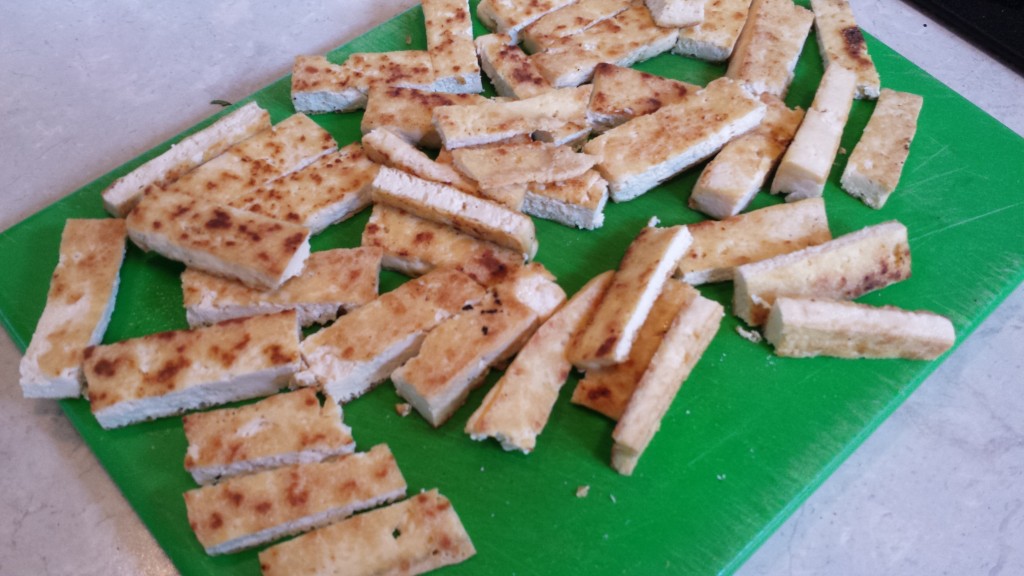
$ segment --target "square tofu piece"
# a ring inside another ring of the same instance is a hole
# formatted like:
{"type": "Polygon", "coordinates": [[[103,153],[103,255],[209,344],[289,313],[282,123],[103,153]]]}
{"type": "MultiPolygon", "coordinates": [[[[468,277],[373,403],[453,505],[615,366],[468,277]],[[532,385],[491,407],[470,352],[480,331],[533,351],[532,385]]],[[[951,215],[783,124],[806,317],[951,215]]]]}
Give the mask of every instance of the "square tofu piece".
{"type": "Polygon", "coordinates": [[[345,220],[369,205],[370,186],[378,168],[359,144],[351,144],[332,154],[327,154],[304,168],[270,182],[254,190],[237,195],[217,195],[226,205],[298,224],[310,229],[311,234],[318,234],[332,224],[345,220]]]}
{"type": "Polygon", "coordinates": [[[518,99],[529,98],[552,90],[551,86],[524,52],[517,46],[511,43],[507,35],[490,34],[476,38],[475,43],[482,67],[490,79],[499,96],[518,99]]]}
{"type": "Polygon", "coordinates": [[[775,205],[719,221],[707,220],[687,226],[694,241],[681,261],[676,274],[691,285],[732,280],[735,267],[769,258],[826,242],[832,239],[827,220],[823,198],[813,198],[797,202],[775,205]]]}
{"type": "Polygon", "coordinates": [[[666,28],[684,28],[700,24],[704,19],[704,8],[705,0],[645,0],[645,4],[651,12],[653,18],[657,25],[666,28]]]}
{"type": "Polygon", "coordinates": [[[522,205],[522,211],[529,215],[558,222],[566,226],[589,230],[600,228],[604,221],[604,208],[608,198],[608,184],[596,170],[591,170],[573,179],[550,183],[530,183],[522,205]]]}
{"type": "Polygon", "coordinates": [[[523,259],[520,254],[498,245],[457,231],[448,226],[414,216],[399,209],[382,204],[376,204],[362,235],[362,245],[368,247],[380,247],[384,251],[382,268],[398,271],[409,276],[419,276],[437,268],[456,268],[486,287],[504,280],[511,271],[522,265],[523,259]]]}
{"type": "Polygon", "coordinates": [[[398,367],[417,353],[426,334],[446,319],[458,313],[464,306],[476,303],[484,296],[485,289],[463,273],[450,269],[439,269],[411,281],[342,317],[332,325],[306,338],[301,345],[301,353],[307,367],[295,376],[299,384],[310,386],[319,385],[335,402],[343,403],[360,396],[385,379],[398,367]]]}
{"type": "Polygon", "coordinates": [[[345,455],[335,460],[293,465],[226,480],[218,484],[191,490],[184,494],[189,523],[208,555],[217,555],[236,552],[338,521],[360,511],[394,501],[404,496],[407,486],[391,452],[386,445],[377,445],[370,452],[345,455]]]}
{"type": "Polygon", "coordinates": [[[301,271],[309,252],[309,230],[302,226],[212,202],[187,194],[166,191],[148,192],[126,219],[129,237],[143,250],[156,252],[170,259],[182,262],[188,266],[220,276],[237,280],[253,288],[267,290],[276,288],[301,271]]]}
{"type": "Polygon", "coordinates": [[[548,14],[526,27],[522,34],[522,42],[525,49],[532,53],[540,52],[551,46],[559,39],[573,36],[617,15],[631,7],[633,0],[582,0],[548,14]]]}
{"type": "Polygon", "coordinates": [[[700,23],[680,30],[677,44],[673,49],[673,53],[713,62],[723,62],[729,59],[747,20],[751,0],[706,0],[704,7],[704,20],[700,23]]]}
{"type": "Polygon", "coordinates": [[[594,410],[613,420],[618,420],[625,410],[633,393],[676,317],[700,295],[695,289],[679,281],[669,280],[653,305],[627,357],[623,362],[605,367],[587,371],[585,377],[579,381],[572,395],[572,403],[594,410]]]}
{"type": "Polygon", "coordinates": [[[445,147],[451,150],[464,147],[491,144],[518,137],[529,136],[539,131],[554,132],[562,129],[568,124],[587,126],[586,111],[591,91],[589,86],[548,91],[530,98],[506,102],[488,101],[479,104],[443,106],[435,108],[433,121],[445,147]]]}
{"type": "Polygon", "coordinates": [[[520,0],[481,0],[477,7],[477,14],[480,20],[491,30],[508,36],[512,43],[518,43],[520,31],[539,19],[548,14],[575,3],[578,0],[531,0],[527,2],[520,0]]]}
{"type": "Polygon", "coordinates": [[[603,132],[626,122],[636,117],[654,112],[663,106],[682,102],[702,87],[607,63],[600,63],[595,69],[593,80],[593,89],[587,111],[588,120],[592,123],[595,132],[603,132]]]}
{"type": "Polygon", "coordinates": [[[849,159],[841,179],[843,189],[872,208],[880,209],[897,186],[915,133],[923,99],[918,95],[883,89],[871,117],[849,159]]]}
{"type": "Polygon", "coordinates": [[[843,301],[789,298],[780,297],[773,305],[765,327],[765,337],[775,348],[776,355],[795,357],[830,356],[844,358],[898,358],[924,360],[935,359],[952,347],[956,337],[953,325],[947,318],[929,312],[904,310],[890,306],[878,307],[843,301]]]}
{"type": "Polygon", "coordinates": [[[531,142],[522,144],[504,144],[479,148],[465,148],[454,150],[452,156],[456,167],[475,181],[483,188],[493,188],[516,184],[541,183],[551,183],[579,177],[594,167],[598,158],[585,154],[577,153],[567,146],[559,146],[542,142],[531,142]]]}
{"type": "Polygon", "coordinates": [[[792,81],[796,64],[814,19],[813,13],[789,0],[753,0],[746,23],[730,58],[726,76],[740,82],[756,96],[766,92],[780,98],[784,98],[792,81]]]}
{"type": "Polygon", "coordinates": [[[682,386],[718,331],[723,314],[723,306],[698,294],[687,307],[673,320],[640,380],[614,430],[611,464],[620,474],[631,475],[640,457],[660,427],[661,421],[682,386]]]}
{"type": "Polygon", "coordinates": [[[263,576],[309,576],[325,574],[345,574],[349,576],[374,576],[382,574],[420,574],[445,566],[459,563],[474,555],[475,550],[450,501],[432,489],[399,503],[354,517],[269,548],[258,554],[263,576]]]}
{"type": "Polygon", "coordinates": [[[569,360],[582,371],[600,368],[625,361],[641,327],[665,284],[692,242],[692,237],[684,225],[665,228],[645,227],[629,246],[619,265],[612,283],[600,305],[589,323],[577,336],[569,360]]]}
{"type": "Polygon", "coordinates": [[[474,196],[451,187],[427,181],[387,167],[380,170],[373,184],[373,200],[378,203],[384,203],[423,218],[451,226],[457,230],[513,250],[523,255],[524,259],[531,259],[536,254],[537,246],[534,224],[528,216],[497,203],[474,196]]]}
{"type": "Polygon", "coordinates": [[[889,221],[838,237],[828,242],[739,267],[735,269],[733,310],[736,315],[753,327],[763,324],[774,301],[781,296],[838,299],[849,300],[908,278],[911,272],[911,260],[906,228],[897,221],[889,221]]]}
{"type": "Polygon", "coordinates": [[[437,92],[460,93],[480,93],[483,89],[474,41],[468,0],[423,0],[422,5],[425,21],[428,48],[435,78],[431,88],[437,92]]]}
{"type": "Polygon", "coordinates": [[[260,132],[271,128],[270,115],[253,101],[222,117],[212,124],[172,145],[170,149],[116,180],[102,192],[104,206],[110,213],[123,219],[146,191],[156,188],[165,188],[183,175],[221,154],[234,145],[260,132]]]}
{"type": "Polygon", "coordinates": [[[216,325],[189,330],[164,332],[86,349],[84,366],[92,412],[102,427],[109,429],[206,407],[273,394],[288,382],[301,364],[299,353],[299,329],[294,311],[227,321],[216,325]]]}
{"type": "Polygon", "coordinates": [[[31,398],[69,398],[81,396],[83,379],[82,365],[85,349],[101,342],[113,311],[119,284],[119,273],[125,252],[126,228],[124,219],[68,219],[62,232],[57,265],[51,278],[45,306],[19,367],[23,396],[31,398]]]}
{"type": "Polygon", "coordinates": [[[198,484],[205,485],[230,477],[298,463],[311,463],[353,452],[355,447],[350,428],[343,424],[340,407],[331,401],[321,406],[315,389],[306,388],[291,392],[278,394],[261,401],[238,408],[227,408],[183,416],[183,425],[188,444],[184,465],[198,484]]]}
{"type": "Polygon", "coordinates": [[[318,159],[337,151],[337,144],[329,133],[303,114],[295,114],[271,127],[233,146],[222,154],[184,175],[166,188],[169,192],[186,193],[210,201],[222,203],[252,191],[265,184],[304,168],[318,159]]]}
{"type": "Polygon", "coordinates": [[[791,141],[805,115],[802,109],[788,109],[781,100],[768,94],[762,94],[761,99],[767,106],[765,117],[757,128],[729,142],[705,167],[691,193],[688,203],[690,207],[717,219],[723,219],[737,214],[746,208],[764,184],[769,172],[773,169],[791,141]]]}
{"type": "Polygon", "coordinates": [[[367,102],[367,93],[371,88],[394,86],[430,89],[435,79],[435,75],[429,53],[425,51],[398,51],[394,52],[352,54],[342,65],[333,64],[322,56],[298,56],[293,67],[291,87],[291,96],[295,109],[300,112],[309,113],[346,112],[364,108],[367,102]]]}
{"type": "Polygon", "coordinates": [[[414,88],[393,87],[395,86],[370,87],[366,107],[360,125],[362,133],[366,134],[377,128],[388,128],[412,145],[435,149],[441,148],[441,139],[432,121],[433,109],[442,106],[477,104],[488,101],[485,97],[475,94],[446,94],[429,92],[414,88]]]}
{"type": "Polygon", "coordinates": [[[824,187],[832,168],[852,104],[856,78],[854,73],[839,66],[831,66],[825,72],[811,105],[779,165],[771,186],[771,194],[787,193],[786,200],[791,201],[823,195],[824,187]]]}
{"type": "Polygon", "coordinates": [[[571,366],[565,356],[572,336],[591,315],[611,281],[614,272],[608,271],[593,278],[574,295],[570,300],[538,329],[518,353],[504,374],[487,394],[481,405],[472,415],[466,425],[465,432],[475,440],[483,440],[489,437],[497,439],[505,450],[519,450],[527,454],[534,449],[537,437],[545,426],[561,389],[568,377],[571,366]]]}
{"type": "Polygon", "coordinates": [[[375,247],[363,247],[352,249],[336,249],[311,253],[302,272],[277,289],[269,291],[255,290],[240,283],[192,269],[186,269],[181,276],[184,307],[188,324],[192,327],[212,324],[230,319],[289,310],[296,310],[300,325],[324,324],[334,320],[341,313],[353,310],[377,297],[379,272],[384,251],[375,247]]]}
{"type": "Polygon", "coordinates": [[[556,87],[578,86],[591,80],[596,66],[600,63],[605,62],[627,67],[668,51],[674,46],[678,37],[678,28],[659,28],[654,22],[648,9],[644,6],[634,5],[628,9],[577,34],[556,40],[543,51],[533,55],[531,59],[549,82],[556,87]]]}
{"type": "Polygon", "coordinates": [[[742,89],[738,83],[722,77],[679,103],[663,107],[653,113],[635,118],[593,139],[584,146],[584,152],[601,157],[597,168],[608,182],[612,200],[619,202],[631,200],[715,153],[733,138],[750,130],[759,124],[765,115],[765,105],[742,89]]]}
{"type": "Polygon", "coordinates": [[[811,5],[815,18],[816,37],[825,68],[836,64],[854,72],[857,76],[857,85],[855,97],[859,99],[874,99],[879,97],[880,83],[879,75],[868,52],[866,42],[855,20],[853,12],[848,0],[812,0],[811,5]]]}

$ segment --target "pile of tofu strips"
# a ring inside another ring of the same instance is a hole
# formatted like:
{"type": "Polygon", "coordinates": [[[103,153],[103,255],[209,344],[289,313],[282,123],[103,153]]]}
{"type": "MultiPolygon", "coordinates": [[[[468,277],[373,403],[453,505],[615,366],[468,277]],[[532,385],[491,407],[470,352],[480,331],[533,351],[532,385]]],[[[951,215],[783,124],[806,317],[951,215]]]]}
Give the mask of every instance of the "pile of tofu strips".
{"type": "Polygon", "coordinates": [[[935,359],[956,341],[951,322],[935,314],[853,303],[853,299],[911,276],[907,228],[892,219],[833,239],[822,196],[855,98],[879,101],[841,177],[844,191],[881,210],[897,184],[916,128],[922,98],[883,88],[847,0],[810,0],[812,10],[781,0],[479,0],[475,14],[493,33],[475,37],[468,0],[423,0],[427,50],[351,54],[337,64],[322,56],[297,56],[291,82],[294,114],[276,123],[255,102],[241,106],[110,184],[101,197],[111,219],[67,220],[43,315],[21,363],[21,386],[27,398],[87,398],[101,427],[114,428],[248,399],[259,402],[184,416],[185,466],[201,486],[185,494],[190,524],[208,554],[233,553],[301,532],[309,533],[259,553],[264,574],[317,573],[339,563],[360,574],[400,568],[420,572],[462,561],[476,553],[449,501],[435,490],[402,501],[407,486],[386,444],[358,454],[340,408],[389,379],[404,402],[395,407],[403,417],[414,409],[435,428],[445,424],[493,369],[505,370],[464,426],[471,439],[496,439],[507,450],[532,451],[573,368],[582,374],[571,401],[614,419],[612,467],[631,475],[673,400],[719,329],[725,309],[693,287],[708,282],[734,282],[733,312],[752,329],[737,329],[744,338],[770,341],[778,355],[935,359]],[[637,232],[617,267],[590,280],[570,298],[539,260],[534,216],[579,229],[579,234],[601,234],[607,201],[629,202],[707,159],[687,203],[709,220],[660,228],[656,218],[637,232]],[[115,303],[127,238],[140,248],[185,264],[180,287],[189,328],[101,344],[115,303]],[[665,52],[727,64],[726,74],[702,87],[628,68],[665,52]],[[810,109],[790,108],[783,102],[812,23],[825,69],[810,109]],[[372,206],[360,247],[310,251],[310,237],[372,206]],[[342,146],[308,115],[362,110],[362,140],[342,146]],[[381,268],[412,277],[395,290],[379,294],[381,268]],[[744,213],[762,189],[786,201],[744,213]],[[498,96],[484,97],[485,75],[498,96]],[[323,326],[303,339],[301,327],[323,326]]]}

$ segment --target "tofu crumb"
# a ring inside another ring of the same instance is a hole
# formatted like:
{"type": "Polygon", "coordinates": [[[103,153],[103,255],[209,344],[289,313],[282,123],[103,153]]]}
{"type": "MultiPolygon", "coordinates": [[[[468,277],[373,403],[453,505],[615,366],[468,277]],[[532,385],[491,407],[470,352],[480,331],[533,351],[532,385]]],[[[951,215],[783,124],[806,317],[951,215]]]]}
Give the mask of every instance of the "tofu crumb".
{"type": "Polygon", "coordinates": [[[656,227],[661,223],[660,219],[656,216],[652,216],[649,220],[647,224],[647,227],[652,227],[650,228],[656,227]]]}
{"type": "Polygon", "coordinates": [[[577,498],[585,498],[589,495],[590,485],[582,485],[577,488],[575,493],[577,498]]]}
{"type": "Polygon", "coordinates": [[[749,341],[753,343],[760,343],[763,341],[763,337],[759,331],[753,330],[746,330],[741,326],[737,326],[736,331],[740,336],[749,341]]]}
{"type": "Polygon", "coordinates": [[[407,35],[405,39],[405,44],[407,45],[411,45],[412,41],[412,39],[411,35],[407,35]]]}
{"type": "Polygon", "coordinates": [[[395,410],[398,415],[404,418],[410,414],[412,409],[411,405],[407,403],[399,403],[395,405],[395,410]]]}

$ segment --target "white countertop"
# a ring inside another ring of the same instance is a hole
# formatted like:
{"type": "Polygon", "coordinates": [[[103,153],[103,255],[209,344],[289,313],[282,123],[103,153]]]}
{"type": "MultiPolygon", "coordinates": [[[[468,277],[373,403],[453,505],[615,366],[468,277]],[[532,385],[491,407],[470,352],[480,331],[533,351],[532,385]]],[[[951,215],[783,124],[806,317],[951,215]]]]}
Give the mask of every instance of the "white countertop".
{"type": "MultiPolygon", "coordinates": [[[[247,0],[196,0],[186,3],[143,3],[124,0],[48,0],[5,5],[0,24],[0,231],[217,111],[210,100],[237,100],[289,72],[295,54],[327,52],[416,3],[411,0],[364,0],[270,3],[247,0]]],[[[1024,396],[1017,388],[1024,363],[1024,290],[1020,287],[753,556],[738,573],[746,575],[817,574],[1024,574],[1024,443],[1024,396]]],[[[175,574],[174,569],[54,402],[22,399],[17,383],[19,353],[5,333],[0,339],[0,419],[5,430],[0,439],[0,574],[175,574]]],[[[900,1],[853,0],[861,26],[1019,133],[1024,135],[1024,80],[900,1]]]]}

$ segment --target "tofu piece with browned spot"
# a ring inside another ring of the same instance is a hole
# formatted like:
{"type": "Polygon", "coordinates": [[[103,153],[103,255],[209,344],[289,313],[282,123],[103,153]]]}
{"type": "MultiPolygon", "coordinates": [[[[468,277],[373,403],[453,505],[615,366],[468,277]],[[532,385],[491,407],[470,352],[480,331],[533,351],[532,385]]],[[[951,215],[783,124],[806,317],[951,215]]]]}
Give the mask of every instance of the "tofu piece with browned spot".
{"type": "Polygon", "coordinates": [[[427,333],[446,319],[458,313],[464,306],[474,304],[484,297],[485,289],[466,275],[453,269],[441,268],[410,281],[340,318],[333,324],[306,338],[301,345],[301,353],[306,366],[294,378],[300,385],[321,387],[335,402],[344,403],[358,397],[386,379],[397,368],[417,353],[427,333]]]}
{"type": "Polygon", "coordinates": [[[843,301],[780,297],[773,303],[765,328],[765,337],[774,347],[777,355],[791,357],[829,356],[843,358],[898,358],[918,360],[934,360],[951,348],[956,340],[955,328],[947,318],[927,311],[910,311],[890,306],[879,307],[843,301]]]}
{"type": "Polygon", "coordinates": [[[186,491],[184,497],[189,523],[197,538],[208,554],[217,555],[232,553],[333,523],[360,511],[398,500],[405,495],[407,485],[389,448],[381,443],[368,452],[349,454],[330,461],[297,464],[225,480],[217,484],[186,491]]]}
{"type": "Polygon", "coordinates": [[[841,179],[842,189],[874,209],[881,209],[898,185],[916,130],[923,99],[917,95],[883,89],[868,124],[848,160],[841,179]]]}
{"type": "Polygon", "coordinates": [[[718,221],[708,220],[687,226],[694,239],[688,251],[680,261],[676,274],[692,286],[712,282],[731,281],[736,267],[827,242],[832,239],[828,225],[824,202],[820,197],[797,202],[775,205],[718,221]]]}
{"type": "Polygon", "coordinates": [[[311,253],[302,272],[275,290],[268,291],[256,290],[239,283],[193,269],[186,269],[181,276],[183,299],[187,320],[192,327],[212,324],[230,319],[296,309],[300,325],[325,324],[336,319],[338,315],[354,309],[374,299],[377,295],[383,250],[376,247],[362,247],[353,249],[335,249],[311,253]]]}
{"type": "Polygon", "coordinates": [[[700,24],[704,19],[704,8],[705,0],[645,0],[645,4],[651,12],[653,19],[658,26],[668,28],[685,28],[700,24]]]}
{"type": "Polygon", "coordinates": [[[108,212],[123,219],[144,193],[151,189],[164,188],[176,181],[180,177],[221,154],[234,145],[272,127],[269,114],[255,102],[250,102],[218,119],[212,124],[171,145],[170,149],[117,179],[101,193],[104,205],[108,212]]]}
{"type": "Polygon", "coordinates": [[[545,15],[525,28],[522,34],[522,43],[525,49],[532,53],[540,52],[560,39],[581,33],[598,24],[613,17],[626,10],[634,3],[630,0],[581,0],[570,5],[545,15]]]}
{"type": "Polygon", "coordinates": [[[472,24],[468,0],[423,0],[422,7],[425,21],[428,50],[435,78],[430,88],[438,92],[455,93],[478,93],[483,91],[480,69],[473,40],[472,24]]]}
{"type": "Polygon", "coordinates": [[[608,199],[608,184],[596,170],[590,170],[581,176],[567,180],[550,183],[529,183],[522,207],[522,211],[529,215],[558,222],[566,226],[589,230],[600,228],[604,222],[604,208],[608,199]]]}
{"type": "Polygon", "coordinates": [[[878,72],[868,52],[867,45],[853,14],[852,8],[848,0],[811,0],[811,7],[814,14],[816,37],[823,63],[826,68],[835,64],[852,71],[857,75],[855,99],[877,99],[880,93],[880,80],[878,72]]]}
{"type": "Polygon", "coordinates": [[[92,412],[101,426],[109,429],[216,405],[273,394],[288,383],[301,364],[299,353],[299,328],[294,310],[280,313],[227,321],[207,327],[158,333],[86,349],[84,367],[92,412]]]}
{"type": "Polygon", "coordinates": [[[491,30],[509,36],[512,43],[518,43],[520,31],[544,16],[577,2],[577,0],[532,0],[525,2],[518,0],[481,0],[477,7],[477,14],[480,20],[491,30]]]}
{"type": "Polygon", "coordinates": [[[295,464],[316,462],[354,452],[355,447],[350,428],[343,423],[340,407],[331,401],[321,405],[315,389],[304,388],[295,391],[275,395],[263,400],[237,408],[228,408],[190,414],[183,417],[183,427],[188,443],[184,466],[198,484],[205,485],[230,477],[295,464]]]}
{"type": "Polygon", "coordinates": [[[597,158],[590,155],[576,152],[567,146],[559,146],[542,142],[532,142],[523,144],[506,144],[481,148],[465,148],[454,150],[452,154],[455,165],[461,172],[469,176],[482,188],[493,188],[516,184],[549,183],[567,180],[581,176],[592,168],[597,163],[597,158]]]}
{"type": "Polygon", "coordinates": [[[30,398],[71,398],[82,396],[84,379],[82,367],[85,349],[101,342],[113,311],[120,281],[119,273],[125,255],[126,227],[124,219],[68,219],[62,231],[57,264],[51,277],[45,305],[29,344],[19,364],[20,384],[24,396],[30,398]]]}
{"type": "Polygon", "coordinates": [[[696,25],[680,29],[677,43],[672,52],[678,54],[712,62],[724,62],[732,56],[735,45],[747,21],[751,0],[706,0],[704,7],[704,20],[696,25]]]}
{"type": "Polygon", "coordinates": [[[565,355],[573,335],[591,315],[611,281],[614,272],[608,271],[591,279],[560,309],[540,326],[518,353],[501,378],[488,393],[481,404],[468,420],[464,431],[474,440],[497,439],[505,450],[518,450],[529,454],[535,447],[537,438],[546,425],[561,388],[565,384],[572,367],[565,355]]]}
{"type": "Polygon", "coordinates": [[[851,300],[909,277],[911,273],[911,257],[906,227],[896,221],[889,221],[841,236],[825,243],[735,268],[733,313],[753,327],[764,324],[774,300],[780,297],[806,297],[851,300]]]}
{"type": "Polygon", "coordinates": [[[432,122],[433,109],[441,106],[479,104],[488,100],[479,94],[450,94],[436,93],[413,88],[389,86],[375,86],[368,90],[366,108],[363,114],[360,127],[362,133],[366,134],[377,128],[388,128],[412,145],[433,149],[441,148],[441,138],[432,122]]]}
{"type": "Polygon", "coordinates": [[[595,69],[593,80],[593,89],[588,106],[587,117],[592,124],[595,132],[603,132],[622,124],[636,117],[655,112],[663,106],[683,102],[687,97],[700,90],[699,86],[607,63],[599,63],[595,69]]]}
{"type": "Polygon", "coordinates": [[[814,20],[814,15],[810,10],[794,4],[791,0],[754,0],[750,6],[747,20],[729,60],[726,76],[738,81],[753,94],[758,95],[766,92],[780,98],[784,98],[793,79],[795,67],[814,20]]]}
{"type": "Polygon", "coordinates": [[[630,350],[654,303],[693,240],[685,225],[666,228],[645,227],[629,246],[619,265],[612,283],[591,320],[576,336],[568,359],[576,366],[584,371],[605,367],[625,361],[629,355],[630,350]]]}
{"type": "Polygon", "coordinates": [[[490,34],[475,38],[475,43],[481,65],[499,96],[520,99],[536,96],[553,89],[549,82],[543,77],[524,52],[517,46],[511,43],[507,35],[490,34]]]}
{"type": "Polygon", "coordinates": [[[376,53],[356,53],[351,55],[340,65],[329,62],[324,56],[297,56],[293,67],[291,85],[291,98],[296,111],[309,114],[351,111],[366,107],[368,93],[371,88],[392,86],[431,89],[436,76],[429,52],[408,50],[376,53]]]}
{"type": "Polygon", "coordinates": [[[265,290],[275,289],[301,271],[308,256],[310,231],[302,226],[213,202],[189,194],[167,191],[147,193],[126,219],[129,238],[144,250],[156,252],[170,259],[179,261],[190,267],[223,277],[237,280],[253,288],[265,290]]]}
{"type": "Polygon", "coordinates": [[[258,555],[263,576],[292,576],[300,574],[345,574],[351,576],[372,576],[382,574],[420,574],[445,566],[459,563],[473,556],[476,552],[470,539],[448,499],[438,493],[436,489],[421,493],[405,501],[365,513],[266,549],[258,555]]]}

